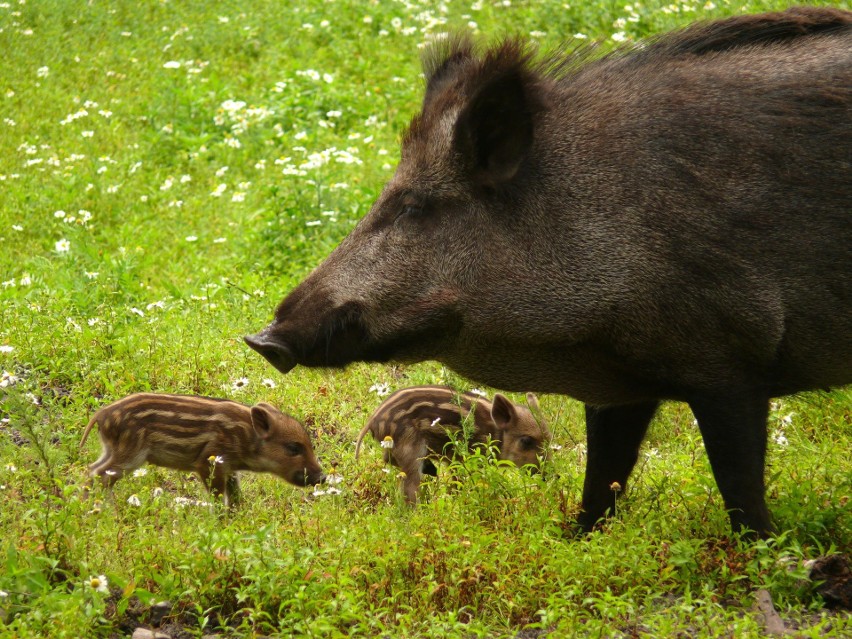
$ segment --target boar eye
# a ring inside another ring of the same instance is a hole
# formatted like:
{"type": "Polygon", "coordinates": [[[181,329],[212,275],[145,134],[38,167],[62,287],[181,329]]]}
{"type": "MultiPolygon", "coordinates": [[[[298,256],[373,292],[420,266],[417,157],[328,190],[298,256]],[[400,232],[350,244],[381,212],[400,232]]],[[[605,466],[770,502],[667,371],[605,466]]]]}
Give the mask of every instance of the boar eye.
{"type": "Polygon", "coordinates": [[[418,218],[422,216],[424,212],[424,208],[418,204],[414,203],[406,203],[402,205],[398,218],[409,218],[414,219],[418,218]]]}
{"type": "Polygon", "coordinates": [[[303,448],[301,444],[295,443],[290,443],[285,445],[285,448],[290,455],[297,456],[303,453],[303,448]]]}

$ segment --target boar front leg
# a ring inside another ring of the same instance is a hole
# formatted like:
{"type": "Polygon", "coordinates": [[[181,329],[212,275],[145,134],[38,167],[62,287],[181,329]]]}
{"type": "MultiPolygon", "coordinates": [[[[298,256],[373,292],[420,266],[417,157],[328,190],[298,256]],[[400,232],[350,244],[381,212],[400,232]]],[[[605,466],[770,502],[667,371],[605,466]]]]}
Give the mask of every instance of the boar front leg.
{"type": "Polygon", "coordinates": [[[769,406],[769,398],[734,392],[720,398],[703,398],[688,402],[698,423],[715,479],[727,509],[734,532],[751,531],[762,537],[768,536],[773,529],[765,499],[764,471],[767,433],[766,428],[769,406]]]}
{"type": "Polygon", "coordinates": [[[638,404],[602,407],[586,406],[587,458],[581,512],[578,518],[578,524],[583,532],[590,532],[598,521],[614,510],[617,496],[624,489],[628,476],[637,462],[639,448],[658,406],[657,400],[638,404]],[[616,482],[620,488],[615,487],[616,482]]]}

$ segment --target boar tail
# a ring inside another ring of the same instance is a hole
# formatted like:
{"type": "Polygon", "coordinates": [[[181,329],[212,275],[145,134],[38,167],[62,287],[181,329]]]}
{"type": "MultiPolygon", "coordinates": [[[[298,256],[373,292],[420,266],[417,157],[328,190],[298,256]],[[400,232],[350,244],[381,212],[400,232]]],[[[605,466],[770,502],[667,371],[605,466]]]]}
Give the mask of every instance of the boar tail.
{"type": "Polygon", "coordinates": [[[88,423],[83,433],[81,441],[80,440],[79,450],[83,451],[82,450],[92,428],[96,423],[96,416],[93,416],[88,423]]]}
{"type": "Polygon", "coordinates": [[[370,428],[371,422],[369,420],[361,430],[356,441],[355,459],[358,460],[361,445],[363,440],[370,428]]]}

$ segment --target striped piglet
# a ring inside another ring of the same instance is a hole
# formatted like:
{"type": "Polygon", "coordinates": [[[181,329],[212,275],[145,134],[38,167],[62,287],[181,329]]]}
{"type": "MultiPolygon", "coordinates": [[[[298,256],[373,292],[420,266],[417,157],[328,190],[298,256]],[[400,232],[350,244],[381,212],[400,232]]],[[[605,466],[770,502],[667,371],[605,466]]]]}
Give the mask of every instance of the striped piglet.
{"type": "MultiPolygon", "coordinates": [[[[399,390],[389,396],[375,411],[359,434],[356,444],[356,460],[359,455],[362,441],[368,432],[382,444],[385,461],[399,467],[405,474],[403,489],[407,502],[416,504],[418,491],[423,474],[437,475],[434,460],[447,459],[452,453],[453,436],[457,435],[472,412],[469,445],[483,444],[490,439],[498,446],[500,458],[512,462],[518,466],[531,466],[537,470],[541,459],[545,456],[551,435],[546,425],[537,422],[529,408],[515,404],[499,393],[495,395],[492,403],[472,393],[460,393],[445,386],[417,386],[399,390]]],[[[540,413],[536,396],[530,393],[526,397],[533,410],[540,413]]]]}
{"type": "Polygon", "coordinates": [[[146,463],[184,471],[194,471],[213,494],[223,496],[226,505],[231,506],[239,499],[237,471],[270,472],[299,487],[320,483],[324,476],[314,453],[308,433],[300,422],[265,402],[250,407],[233,401],[196,396],[138,393],[123,398],[98,410],[87,425],[80,444],[81,451],[92,428],[97,424],[103,451],[101,457],[88,468],[92,478],[99,476],[108,489],[123,476],[146,463]]]}

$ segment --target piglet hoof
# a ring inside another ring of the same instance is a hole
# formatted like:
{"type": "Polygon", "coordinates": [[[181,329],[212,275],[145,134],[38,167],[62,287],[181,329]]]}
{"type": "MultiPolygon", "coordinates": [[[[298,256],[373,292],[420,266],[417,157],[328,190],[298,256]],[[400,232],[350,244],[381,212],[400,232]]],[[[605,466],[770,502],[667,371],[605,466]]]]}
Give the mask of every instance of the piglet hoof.
{"type": "Polygon", "coordinates": [[[852,561],[846,556],[841,553],[817,558],[806,562],[805,566],[809,571],[810,580],[821,582],[815,590],[824,598],[827,607],[846,610],[852,610],[852,561]]]}
{"type": "Polygon", "coordinates": [[[167,615],[171,614],[173,608],[173,604],[170,601],[167,600],[161,601],[151,606],[149,617],[150,625],[159,626],[167,615]]]}

